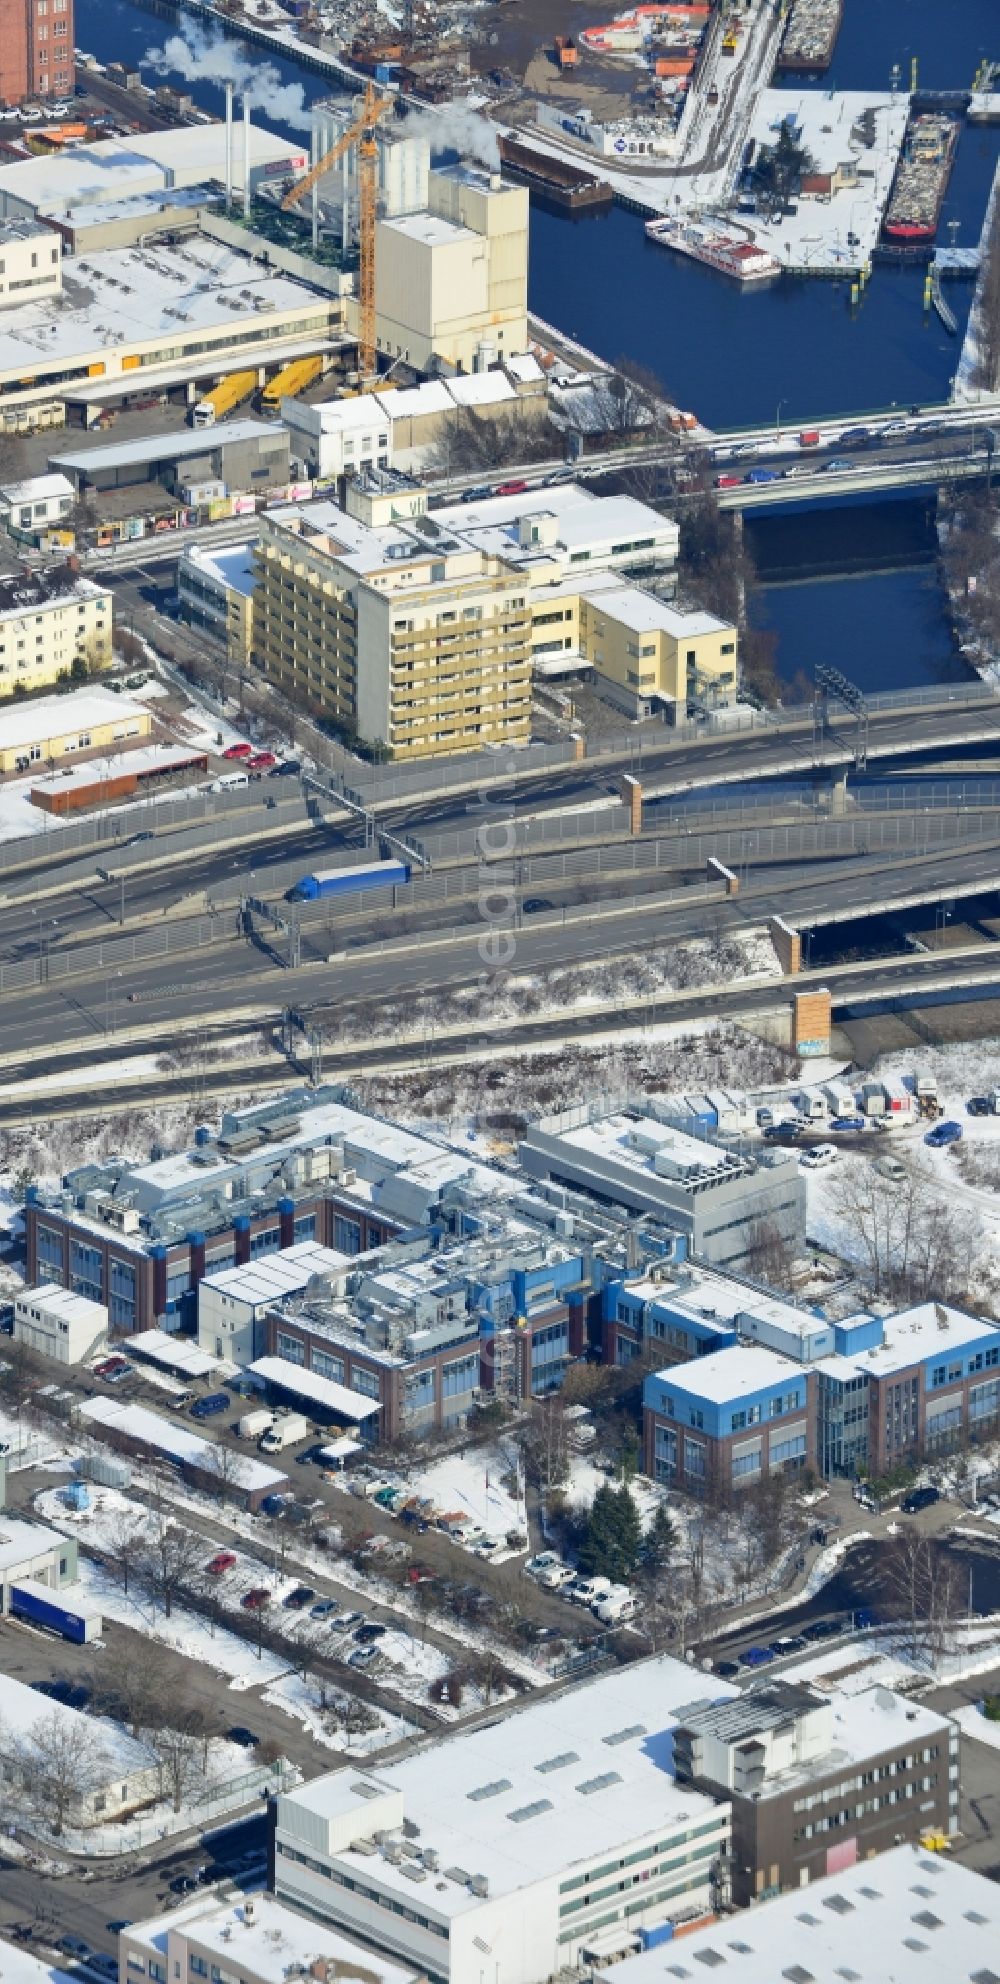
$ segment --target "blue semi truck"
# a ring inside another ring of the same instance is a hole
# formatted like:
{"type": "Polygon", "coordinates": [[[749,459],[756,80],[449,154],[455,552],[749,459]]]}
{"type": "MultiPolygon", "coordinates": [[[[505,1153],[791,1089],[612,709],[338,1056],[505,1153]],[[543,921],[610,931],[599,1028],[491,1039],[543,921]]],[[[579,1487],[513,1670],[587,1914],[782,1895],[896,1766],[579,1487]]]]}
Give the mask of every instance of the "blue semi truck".
{"type": "Polygon", "coordinates": [[[77,1586],[73,1592],[52,1589],[33,1579],[24,1578],[11,1585],[9,1607],[13,1616],[56,1633],[73,1643],[84,1644],[100,1637],[103,1626],[101,1614],[91,1605],[77,1586]]]}
{"type": "Polygon", "coordinates": [[[359,893],[369,889],[409,883],[411,871],[408,865],[397,860],[385,860],[377,862],[316,871],[305,876],[286,893],[286,901],[307,901],[359,893]]]}

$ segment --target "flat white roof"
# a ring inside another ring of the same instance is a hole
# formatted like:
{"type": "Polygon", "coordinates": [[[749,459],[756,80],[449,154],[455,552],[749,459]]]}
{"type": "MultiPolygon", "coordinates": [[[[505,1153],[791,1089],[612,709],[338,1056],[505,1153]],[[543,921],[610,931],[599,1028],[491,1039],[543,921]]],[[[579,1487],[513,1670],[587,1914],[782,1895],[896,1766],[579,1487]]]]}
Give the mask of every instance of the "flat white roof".
{"type": "MultiPolygon", "coordinates": [[[[232,344],[252,326],[259,332],[278,317],[304,313],[327,323],[332,299],[229,249],[199,236],[197,248],[170,247],[158,242],[153,249],[98,250],[64,263],[63,294],[6,307],[0,314],[0,374],[28,379],[37,370],[105,349],[118,353],[159,339],[174,347],[210,330],[229,332],[232,344]]],[[[208,450],[217,429],[199,437],[208,450]]],[[[155,376],[156,366],[142,367],[142,377],[155,376]]],[[[220,346],[220,370],[228,364],[220,346]]]]}
{"type": "Polygon", "coordinates": [[[444,383],[438,380],[429,380],[412,387],[404,388],[392,392],[384,391],[378,396],[380,405],[391,420],[399,420],[439,413],[451,413],[454,403],[444,383]]]}
{"type": "MultiPolygon", "coordinates": [[[[161,1916],[130,1925],[126,1933],[128,1945],[140,1944],[152,1952],[166,1954],[168,1936],[179,1933],[200,1949],[214,1951],[227,1974],[232,1967],[272,1984],[284,1984],[293,1970],[303,1978],[320,1958],[331,1965],[338,1984],[409,1984],[416,1973],[331,1926],[316,1923],[265,1894],[222,1904],[202,1894],[161,1916]]],[[[1,1969],[6,1983],[6,1965],[1,1969]]]]}
{"type": "Polygon", "coordinates": [[[961,1864],[915,1846],[901,1845],[800,1889],[766,1901],[614,1965],[604,1973],[609,1984],[700,1984],[716,1974],[728,1984],[776,1984],[783,1978],[804,1984],[939,1984],[994,1984],[1000,1931],[1000,1891],[991,1880],[961,1864]]]}
{"type": "MultiPolygon", "coordinates": [[[[96,1426],[125,1435],[181,1463],[211,1469],[217,1449],[214,1442],[202,1438],[177,1421],[168,1421],[147,1408],[115,1399],[93,1397],[83,1401],[79,1408],[80,1417],[96,1426]]],[[[232,1457],[229,1481],[254,1492],[276,1488],[287,1480],[284,1473],[243,1455],[232,1457]]]]}
{"type": "Polygon", "coordinates": [[[737,1345],[711,1352],[706,1356],[668,1367],[655,1375],[668,1391],[677,1390],[685,1395],[702,1397],[720,1405],[783,1383],[804,1382],[811,1367],[798,1364],[780,1353],[758,1345],[737,1345]]]}
{"type": "Polygon", "coordinates": [[[668,1173],[657,1173],[654,1160],[657,1151],[662,1151],[680,1164],[694,1166],[703,1173],[717,1171],[721,1174],[734,1169],[729,1153],[711,1144],[653,1120],[611,1115],[558,1133],[566,1144],[627,1166],[668,1183],[668,1173]],[[638,1134],[644,1143],[632,1141],[638,1134]]]}
{"type": "MultiPolygon", "coordinates": [[[[646,1298],[665,1303],[696,1318],[726,1322],[756,1319],[773,1325],[800,1338],[832,1327],[828,1320],[767,1292],[700,1268],[694,1268],[682,1282],[641,1283],[642,1292],[646,1298]]],[[[627,1280],[626,1285],[630,1292],[637,1288],[635,1283],[627,1280]]]]}
{"type": "Polygon", "coordinates": [[[99,798],[101,787],[117,777],[129,774],[163,773],[188,766],[198,757],[204,758],[207,753],[196,745],[181,746],[177,745],[149,744],[118,752],[69,767],[64,767],[32,781],[32,793],[55,794],[68,788],[90,790],[99,798]]]}
{"type": "Polygon", "coordinates": [[[11,749],[112,724],[122,724],[139,716],[148,724],[150,712],[144,705],[123,694],[116,694],[109,689],[94,686],[61,696],[50,696],[22,703],[13,701],[5,705],[3,713],[2,741],[5,749],[11,749]]]}
{"type": "Polygon", "coordinates": [[[503,362],[505,369],[510,377],[522,383],[533,383],[544,379],[545,375],[543,368],[532,352],[506,356],[503,362]]]}
{"type": "Polygon", "coordinates": [[[377,427],[385,425],[386,417],[380,400],[371,394],[363,394],[353,398],[336,399],[308,404],[297,410],[306,417],[301,424],[311,426],[315,423],[309,416],[318,416],[317,424],[322,434],[331,434],[338,431],[377,427]]]}
{"type": "Polygon", "coordinates": [[[636,586],[623,585],[601,595],[601,607],[625,625],[638,632],[664,632],[677,640],[724,632],[729,624],[703,612],[683,612],[662,601],[654,595],[636,586]]]}
{"type": "Polygon", "coordinates": [[[79,1977],[71,1978],[69,1973],[31,1954],[23,1947],[15,1945],[0,1936],[0,1972],[5,1984],[79,1984],[79,1977]]]}
{"type": "MultiPolygon", "coordinates": [[[[32,1561],[61,1547],[64,1540],[59,1533],[42,1525],[29,1523],[4,1514],[0,1518],[0,1573],[13,1573],[20,1564],[32,1561]]],[[[0,1977],[4,1973],[0,1965],[0,1977]]]]}
{"type": "Polygon", "coordinates": [[[515,389],[502,370],[493,369],[481,373],[458,376],[447,380],[447,389],[454,402],[460,406],[470,406],[509,403],[516,398],[515,389]]]}
{"type": "Polygon", "coordinates": [[[241,1265],[225,1269],[203,1278],[200,1287],[209,1287],[234,1299],[254,1306],[270,1301],[275,1302],[306,1287],[313,1276],[334,1276],[348,1265],[348,1256],[312,1242],[303,1242],[291,1248],[279,1251],[241,1265]]]}
{"type": "MultiPolygon", "coordinates": [[[[190,185],[200,180],[225,177],[225,126],[222,122],[156,132],[136,133],[73,148],[72,152],[19,160],[0,167],[0,210],[6,210],[8,200],[37,209],[42,206],[64,212],[91,203],[123,198],[132,190],[143,192],[190,185]]],[[[295,144],[252,123],[250,135],[250,168],[288,163],[290,170],[304,169],[308,156],[308,144],[295,144]]],[[[242,171],[243,124],[234,145],[238,172],[242,171]]]]}
{"type": "Polygon", "coordinates": [[[253,560],[253,554],[257,541],[256,533],[244,542],[230,547],[214,549],[209,545],[194,544],[185,546],[178,561],[180,572],[195,570],[245,597],[252,597],[256,578],[253,560]]]}
{"type": "Polygon", "coordinates": [[[859,1363],[873,1375],[880,1376],[906,1368],[938,1353],[946,1361],[951,1354],[997,1336],[998,1325],[937,1302],[927,1302],[884,1319],[884,1344],[876,1350],[856,1352],[859,1363]]]}
{"type": "MultiPolygon", "coordinates": [[[[326,1818],[364,1808],[366,1782],[402,1794],[404,1817],[418,1825],[421,1847],[437,1851],[441,1868],[488,1876],[490,1898],[514,1893],[662,1829],[661,1835],[725,1818],[728,1807],[675,1782],[672,1764],[673,1731],[693,1699],[730,1700],[737,1689],[664,1654],[593,1681],[564,1695],[546,1698],[481,1730],[440,1741],[425,1752],[370,1772],[353,1767],[312,1780],[280,1801],[279,1812],[287,1802],[326,1818]]],[[[460,1880],[437,1876],[433,1892],[423,1891],[434,1912],[452,1918],[481,1903],[460,1880]]],[[[413,1896],[413,1884],[403,1869],[386,1860],[347,1858],[351,1866],[368,1868],[379,1883],[413,1896]]]]}
{"type": "Polygon", "coordinates": [[[128,1339],[128,1354],[135,1353],[171,1370],[178,1370],[191,1377],[204,1376],[222,1362],[201,1349],[191,1339],[153,1328],[131,1335],[128,1339]]]}
{"type": "Polygon", "coordinates": [[[6,503],[13,507],[26,503],[36,503],[64,498],[72,499],[74,495],[73,485],[63,474],[50,473],[0,487],[0,497],[6,503]]]}
{"type": "Polygon", "coordinates": [[[381,226],[409,239],[433,247],[446,246],[461,242],[477,242],[482,238],[472,230],[439,215],[427,212],[419,212],[412,214],[383,220],[381,226]]]}
{"type": "Polygon", "coordinates": [[[46,1282],[24,1290],[16,1299],[15,1309],[32,1305],[42,1311],[46,1316],[71,1322],[87,1322],[97,1326],[107,1326],[108,1312],[106,1306],[55,1283],[46,1282]]]}
{"type": "Polygon", "coordinates": [[[362,1394],[294,1364],[284,1358],[266,1356],[249,1365],[250,1374],[325,1407],[343,1418],[358,1422],[368,1419],[379,1411],[378,1402],[362,1394]]]}
{"type": "Polygon", "coordinates": [[[168,460],[189,455],[208,454],[222,447],[285,432],[280,422],[243,418],[217,424],[207,429],[183,429],[121,442],[62,451],[49,457],[51,463],[78,473],[90,474],[121,465],[168,460]]]}

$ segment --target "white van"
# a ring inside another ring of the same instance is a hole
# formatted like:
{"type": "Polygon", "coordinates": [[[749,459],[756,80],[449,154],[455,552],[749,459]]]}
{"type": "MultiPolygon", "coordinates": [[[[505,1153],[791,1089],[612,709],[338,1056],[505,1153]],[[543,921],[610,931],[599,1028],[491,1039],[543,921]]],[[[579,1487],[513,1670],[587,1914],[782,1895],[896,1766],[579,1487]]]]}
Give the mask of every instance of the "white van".
{"type": "Polygon", "coordinates": [[[210,784],[209,791],[218,792],[240,788],[245,788],[249,786],[249,775],[245,772],[234,772],[221,775],[210,784]]]}

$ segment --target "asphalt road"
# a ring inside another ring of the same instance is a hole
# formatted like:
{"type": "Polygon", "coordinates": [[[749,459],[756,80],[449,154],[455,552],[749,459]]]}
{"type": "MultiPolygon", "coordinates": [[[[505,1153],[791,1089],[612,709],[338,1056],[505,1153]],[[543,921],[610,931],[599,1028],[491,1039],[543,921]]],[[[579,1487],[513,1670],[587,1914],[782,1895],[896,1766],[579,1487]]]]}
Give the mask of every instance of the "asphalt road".
{"type": "MultiPolygon", "coordinates": [[[[535,970],[644,949],[694,936],[756,924],[777,913],[802,930],[821,926],[837,914],[870,915],[872,903],[984,892],[1000,887],[1000,843],[984,847],[966,846],[946,854],[889,859],[871,856],[846,859],[805,875],[795,866],[748,877],[740,896],[705,901],[698,890],[693,901],[666,906],[655,900],[609,917],[599,909],[578,921],[554,920],[549,913],[528,917],[516,929],[484,923],[421,949],[405,943],[391,952],[371,947],[297,970],[279,967],[246,941],[232,941],[186,956],[114,969],[115,1008],[109,1026],[116,1030],[156,1027],[176,1018],[217,1017],[221,1010],[252,1017],[279,1004],[354,1003],[462,985],[502,969],[535,970]]],[[[111,966],[92,975],[5,994],[3,1044],[8,1054],[70,1040],[108,1037],[111,966]]]]}

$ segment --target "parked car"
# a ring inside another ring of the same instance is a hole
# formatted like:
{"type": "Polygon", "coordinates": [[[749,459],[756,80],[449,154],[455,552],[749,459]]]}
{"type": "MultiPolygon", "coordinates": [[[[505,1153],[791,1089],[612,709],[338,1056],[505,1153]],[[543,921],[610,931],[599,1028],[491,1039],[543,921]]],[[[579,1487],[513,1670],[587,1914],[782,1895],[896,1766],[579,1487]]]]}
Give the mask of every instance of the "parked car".
{"type": "Polygon", "coordinates": [[[106,1382],[112,1385],[122,1382],[134,1373],[134,1366],[124,1359],[119,1359],[114,1361],[112,1368],[106,1371],[104,1375],[106,1382]]]}
{"type": "Polygon", "coordinates": [[[522,479],[512,479],[496,485],[495,495],[499,496],[507,496],[518,495],[526,492],[528,488],[527,482],[522,479]]]}
{"type": "Polygon", "coordinates": [[[222,754],[224,759],[235,761],[249,759],[253,754],[253,746],[248,742],[237,742],[226,748],[222,754]]]}
{"type": "Polygon", "coordinates": [[[282,1602],[284,1609],[302,1610],[316,1597],[314,1588],[303,1586],[298,1586],[285,1596],[282,1602]]]}
{"type": "Polygon", "coordinates": [[[264,771],[273,769],[278,763],[277,756],[273,753],[265,750],[253,754],[245,761],[248,769],[254,771],[264,771]]]}
{"type": "Polygon", "coordinates": [[[938,1489],[930,1485],[926,1485],[909,1491],[900,1504],[902,1512],[909,1514],[914,1514],[934,1504],[940,1499],[938,1489]]]}
{"type": "Polygon", "coordinates": [[[383,1637],[387,1634],[388,1628],[384,1625],[377,1622],[367,1622],[354,1632],[354,1640],[360,1644],[370,1644],[383,1637]]]}
{"type": "Polygon", "coordinates": [[[802,1637],[807,1641],[812,1642],[837,1636],[842,1632],[842,1625],[840,1620],[827,1618],[823,1618],[810,1623],[802,1628],[802,1637]]]}
{"type": "Polygon", "coordinates": [[[970,1117],[985,1117],[991,1114],[990,1102],[986,1096],[973,1096],[966,1104],[967,1112],[970,1117]]]}
{"type": "Polygon", "coordinates": [[[353,1667],[360,1668],[368,1665],[378,1657],[378,1648],[372,1645],[367,1644],[356,1647],[349,1655],[346,1663],[353,1667]]]}
{"type": "Polygon", "coordinates": [[[240,1602],[243,1609],[250,1611],[258,1611],[270,1604],[271,1594],[265,1587],[255,1587],[244,1594],[240,1602]]]}
{"type": "Polygon", "coordinates": [[[946,1147],[957,1143],[962,1140],[963,1133],[961,1125],[953,1120],[946,1120],[937,1124],[925,1134],[924,1144],[933,1148],[946,1147]]]}
{"type": "Polygon", "coordinates": [[[256,1733],[244,1725],[237,1725],[230,1728],[227,1732],[227,1740],[244,1748],[252,1748],[259,1745],[260,1739],[256,1733]]]}
{"type": "Polygon", "coordinates": [[[224,1550],[215,1554],[205,1567],[207,1572],[214,1576],[222,1575],[235,1567],[238,1561],[237,1555],[233,1552],[228,1550],[224,1550]]]}
{"type": "Polygon", "coordinates": [[[802,1151],[799,1162],[801,1167],[809,1169],[815,1169],[827,1167],[836,1161],[838,1154],[836,1147],[831,1144],[823,1143],[802,1151]]]}
{"type": "Polygon", "coordinates": [[[492,496],[492,488],[487,485],[481,485],[466,490],[462,493],[461,500],[464,503],[487,500],[492,496]]]}
{"type": "Polygon", "coordinates": [[[180,1895],[196,1892],[197,1888],[197,1881],[191,1876],[182,1874],[174,1878],[169,1884],[169,1892],[180,1895]]]}
{"type": "Polygon", "coordinates": [[[66,1935],[60,1941],[58,1945],[59,1950],[68,1955],[81,1958],[90,1955],[90,1945],[84,1940],[74,1935],[66,1935]]]}
{"type": "Polygon", "coordinates": [[[359,1611],[354,1610],[344,1615],[338,1622],[338,1629],[346,1631],[364,1622],[364,1615],[359,1611]]]}
{"type": "Polygon", "coordinates": [[[333,1598],[323,1597],[310,1607],[310,1616],[320,1620],[328,1618],[337,1613],[340,1609],[339,1602],[333,1598]]]}
{"type": "Polygon", "coordinates": [[[229,1409],[232,1402],[227,1392],[219,1392],[207,1395],[195,1401],[191,1408],[191,1416],[197,1419],[204,1419],[216,1416],[229,1409]]]}
{"type": "Polygon", "coordinates": [[[842,1132],[863,1132],[865,1128],[865,1120],[863,1116],[848,1115],[834,1117],[829,1125],[831,1129],[842,1132]]]}
{"type": "Polygon", "coordinates": [[[776,1657],[772,1647],[755,1645],[742,1651],[738,1657],[740,1666],[755,1668],[771,1663],[776,1657]]]}
{"type": "Polygon", "coordinates": [[[724,1659],[716,1664],[715,1671],[719,1677],[730,1679],[737,1677],[740,1672],[739,1662],[724,1659]]]}
{"type": "Polygon", "coordinates": [[[877,1158],[875,1166],[876,1171],[884,1177],[894,1182],[901,1182],[905,1180],[907,1174],[905,1165],[894,1156],[888,1155],[877,1158]]]}

